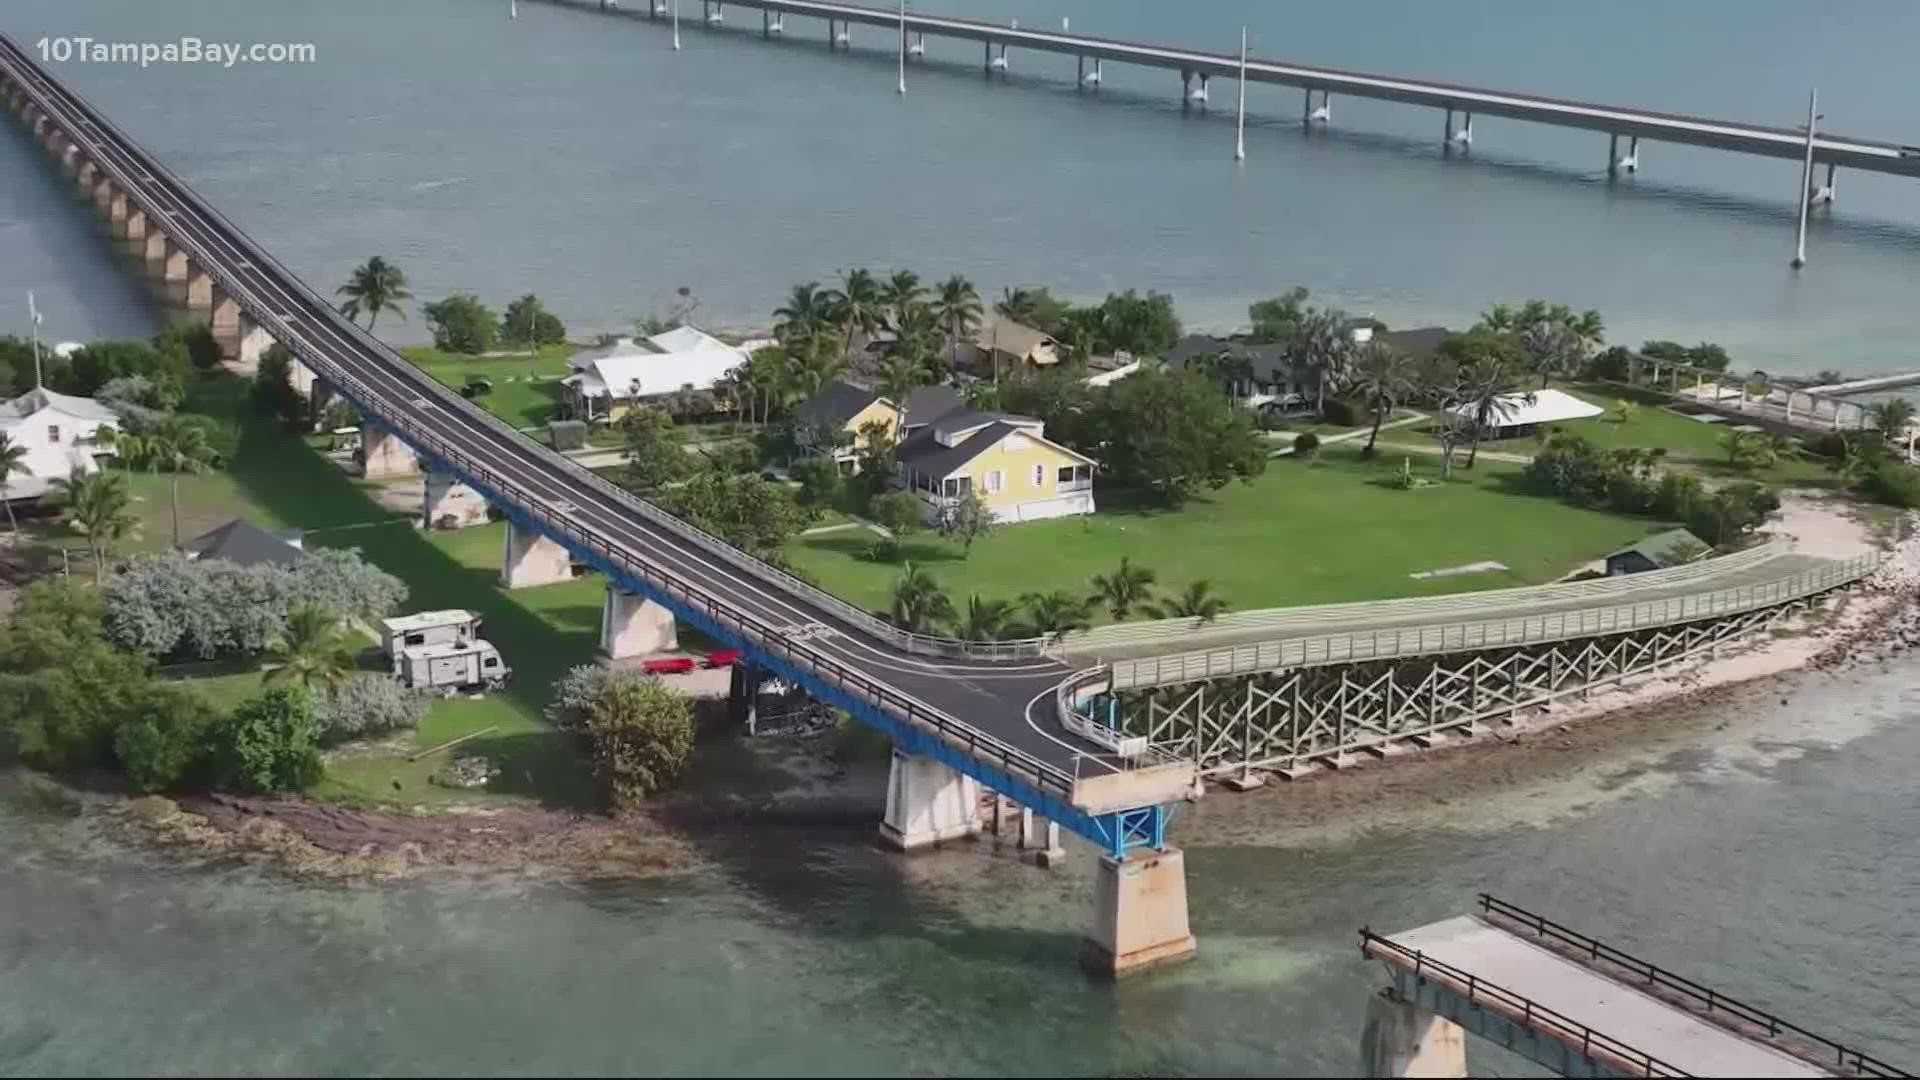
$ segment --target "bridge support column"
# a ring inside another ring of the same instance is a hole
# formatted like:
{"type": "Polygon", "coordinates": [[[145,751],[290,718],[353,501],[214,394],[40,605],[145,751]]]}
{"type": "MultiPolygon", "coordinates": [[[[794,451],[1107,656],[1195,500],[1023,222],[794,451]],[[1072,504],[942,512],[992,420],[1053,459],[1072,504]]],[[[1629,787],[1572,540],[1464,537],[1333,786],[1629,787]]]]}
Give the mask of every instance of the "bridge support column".
{"type": "Polygon", "coordinates": [[[1607,171],[1610,178],[1617,175],[1619,162],[1618,153],[1618,134],[1610,134],[1607,171]]]}
{"type": "Polygon", "coordinates": [[[1082,965],[1095,975],[1117,978],[1189,959],[1197,949],[1189,928],[1183,851],[1170,847],[1159,851],[1137,850],[1120,859],[1103,855],[1093,881],[1094,925],[1082,945],[1082,965]]]}
{"type": "MultiPolygon", "coordinates": [[[[265,327],[255,322],[242,311],[239,321],[236,344],[232,360],[241,371],[248,373],[257,371],[261,356],[275,343],[265,327]]],[[[306,374],[308,382],[312,382],[312,373],[296,361],[290,367],[306,374]]]]}
{"type": "MultiPolygon", "coordinates": [[[[113,204],[118,193],[111,179],[102,177],[96,183],[90,194],[91,201],[97,212],[109,218],[110,224],[114,223],[111,217],[113,204]]],[[[121,220],[124,221],[124,197],[121,196],[122,203],[121,220]]]]}
{"type": "Polygon", "coordinates": [[[730,715],[738,727],[750,736],[756,734],[758,696],[766,675],[761,668],[741,661],[734,664],[730,673],[729,707],[730,715]]]}
{"type": "Polygon", "coordinates": [[[1457,1024],[1399,998],[1394,991],[1370,997],[1362,1037],[1360,1075],[1369,1077],[1448,1078],[1468,1076],[1464,1030],[1457,1024]]]}
{"type": "Polygon", "coordinates": [[[289,358],[288,384],[300,395],[307,398],[316,413],[324,407],[325,400],[332,397],[332,387],[319,377],[297,358],[289,358]]]}
{"type": "Polygon", "coordinates": [[[137,242],[146,240],[148,234],[148,221],[145,211],[136,207],[129,207],[122,228],[122,233],[125,239],[137,242]]]}
{"type": "Polygon", "coordinates": [[[1036,865],[1043,867],[1057,866],[1064,860],[1065,852],[1061,844],[1058,824],[1028,808],[1022,807],[1019,812],[1019,846],[1036,865]]]}
{"type": "Polygon", "coordinates": [[[1180,73],[1182,85],[1181,95],[1183,103],[1192,100],[1191,83],[1193,76],[1193,72],[1183,68],[1180,73]]]}
{"type": "Polygon", "coordinates": [[[189,310],[197,312],[210,312],[213,305],[214,282],[209,273],[203,268],[189,263],[186,281],[185,304],[189,310]]]}
{"type": "Polygon", "coordinates": [[[603,603],[600,643],[600,654],[609,660],[621,660],[678,649],[676,622],[670,610],[639,594],[625,591],[609,583],[603,603]]]}
{"type": "Polygon", "coordinates": [[[147,273],[168,280],[184,280],[185,266],[185,253],[178,253],[178,279],[172,276],[175,269],[172,246],[163,232],[149,231],[145,244],[144,255],[147,273]]]}
{"type": "Polygon", "coordinates": [[[924,31],[916,31],[907,49],[908,57],[924,57],[926,50],[924,31]]]}
{"type": "Polygon", "coordinates": [[[953,840],[977,835],[981,831],[978,782],[936,761],[895,750],[892,757],[885,816],[879,830],[881,842],[899,851],[912,852],[953,840]]]}
{"type": "Polygon", "coordinates": [[[210,315],[210,330],[221,351],[223,358],[232,359],[238,355],[241,332],[241,311],[237,302],[224,290],[215,285],[211,290],[210,315]]]}
{"type": "Polygon", "coordinates": [[[370,422],[363,426],[362,439],[363,476],[368,479],[410,476],[419,473],[419,461],[413,450],[389,430],[370,422]]]}
{"type": "Polygon", "coordinates": [[[463,483],[453,473],[430,470],[425,478],[422,519],[424,528],[457,529],[487,523],[487,505],[483,496],[475,489],[463,483]]]}
{"type": "Polygon", "coordinates": [[[1464,113],[1464,122],[1462,128],[1454,137],[1455,141],[1465,147],[1470,146],[1473,140],[1473,115],[1470,111],[1464,113]]]}
{"type": "Polygon", "coordinates": [[[1638,136],[1630,136],[1629,141],[1629,146],[1627,154],[1619,160],[1618,165],[1630,173],[1637,172],[1638,164],[1638,146],[1640,141],[1638,136]]]}
{"type": "Polygon", "coordinates": [[[1837,167],[1835,163],[1829,162],[1826,167],[1825,182],[1810,194],[1811,202],[1830,205],[1835,201],[1834,181],[1837,167]]]}
{"type": "Polygon", "coordinates": [[[503,562],[500,578],[502,587],[514,589],[571,581],[571,556],[562,545],[531,529],[524,529],[510,518],[505,536],[503,562]]]}
{"type": "Polygon", "coordinates": [[[53,145],[58,148],[58,155],[63,173],[70,175],[76,172],[80,166],[80,147],[63,133],[57,132],[53,136],[53,145]]]}
{"type": "Polygon", "coordinates": [[[80,159],[76,176],[77,185],[83,195],[90,195],[99,177],[99,169],[92,160],[80,159]]]}

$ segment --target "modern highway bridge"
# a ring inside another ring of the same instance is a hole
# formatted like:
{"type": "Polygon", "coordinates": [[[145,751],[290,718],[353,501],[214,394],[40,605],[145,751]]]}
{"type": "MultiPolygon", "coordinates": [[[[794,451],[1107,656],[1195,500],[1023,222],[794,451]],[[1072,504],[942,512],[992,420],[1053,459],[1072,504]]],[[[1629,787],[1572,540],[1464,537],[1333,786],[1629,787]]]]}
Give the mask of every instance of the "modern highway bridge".
{"type": "MultiPolygon", "coordinates": [[[[510,585],[563,578],[576,558],[607,576],[609,633],[651,604],[744,652],[756,669],[777,675],[890,735],[896,756],[881,836],[906,850],[978,832],[979,784],[1018,802],[1044,836],[1065,827],[1101,849],[1090,957],[1099,969],[1115,974],[1190,953],[1182,855],[1165,840],[1172,807],[1199,794],[1201,745],[1191,733],[1156,741],[1151,722],[1120,715],[1126,688],[1272,673],[1289,665],[1321,673],[1364,661],[1428,665],[1437,653],[1518,656],[1578,639],[1603,644],[1617,662],[1554,673],[1549,692],[1616,679],[1757,625],[1774,612],[1860,577],[1868,565],[1792,563],[1758,571],[1752,559],[1718,560],[1682,580],[1654,575],[1592,595],[1568,591],[1491,593],[1475,607],[1478,629],[1464,629],[1458,612],[1412,602],[1361,612],[1244,613],[1202,630],[1183,620],[1097,632],[1080,641],[969,642],[908,633],[744,553],[552,452],[450,391],[349,321],[88,102],[47,74],[12,39],[0,34],[0,79],[7,105],[146,264],[209,318],[222,348],[244,360],[276,342],[290,351],[305,381],[345,396],[365,413],[368,472],[426,466],[428,498],[458,488],[497,507],[510,523],[503,579],[510,585]],[[1190,656],[1217,654],[1222,631],[1236,634],[1222,669],[1190,656]],[[1161,658],[1177,678],[1140,679],[1140,665],[1161,658]],[[1340,631],[1346,652],[1324,647],[1328,628],[1340,631]],[[1489,620],[1518,620],[1495,633],[1489,620]]],[[[1438,730],[1457,717],[1434,706],[1429,717],[1438,730]]],[[[1384,739],[1416,739],[1419,731],[1383,728],[1384,739]]],[[[1450,694],[1439,675],[1428,675],[1434,694],[1450,694]]],[[[1364,700],[1341,691],[1339,709],[1364,700]]]]}
{"type": "MultiPolygon", "coordinates": [[[[1808,154],[1806,129],[1771,126],[1413,78],[1352,71],[1269,59],[1244,58],[1239,53],[1152,44],[882,7],[817,0],[701,0],[701,19],[709,26],[722,26],[727,7],[762,11],[761,31],[770,35],[784,30],[784,16],[795,15],[826,21],[830,44],[847,45],[846,27],[856,23],[889,31],[888,46],[910,56],[923,52],[925,36],[982,42],[987,71],[1009,69],[1008,48],[1073,56],[1079,60],[1081,82],[1097,82],[1100,62],[1111,61],[1180,72],[1186,96],[1204,101],[1207,81],[1217,76],[1299,88],[1303,91],[1303,123],[1331,121],[1331,95],[1340,94],[1432,108],[1446,113],[1445,137],[1449,141],[1471,141],[1472,116],[1480,114],[1601,132],[1610,136],[1609,170],[1637,167],[1637,143],[1641,138],[1800,161],[1808,154]],[[1629,153],[1620,156],[1617,142],[1629,139],[1629,153]],[[1452,118],[1463,113],[1465,126],[1457,131],[1452,118]]],[[[1905,176],[1920,176],[1920,134],[1911,146],[1889,140],[1816,132],[1811,144],[1812,162],[1830,166],[1826,191],[1831,192],[1833,168],[1840,167],[1905,176]]],[[[605,0],[549,0],[554,3],[652,19],[676,18],[678,0],[635,0],[630,8],[605,0]]]]}

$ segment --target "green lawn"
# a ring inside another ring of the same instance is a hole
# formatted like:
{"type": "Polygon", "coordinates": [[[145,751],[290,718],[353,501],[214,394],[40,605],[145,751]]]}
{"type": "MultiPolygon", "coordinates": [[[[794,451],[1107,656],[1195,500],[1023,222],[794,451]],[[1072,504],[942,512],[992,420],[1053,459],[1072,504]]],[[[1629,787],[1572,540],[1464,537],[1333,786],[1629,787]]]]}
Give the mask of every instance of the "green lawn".
{"type": "Polygon", "coordinates": [[[470,375],[480,375],[492,381],[492,391],[475,399],[481,406],[521,428],[546,424],[562,396],[558,380],[570,373],[565,361],[581,347],[566,343],[542,347],[536,360],[524,354],[493,357],[480,357],[448,353],[428,347],[408,347],[400,350],[405,357],[451,388],[460,389],[470,375]]]}
{"type": "MultiPolygon", "coordinates": [[[[1731,479],[1751,479],[1788,486],[1829,487],[1837,485],[1832,472],[1818,459],[1802,456],[1785,457],[1768,469],[1741,472],[1729,466],[1724,440],[1726,433],[1741,421],[1729,419],[1719,423],[1704,423],[1645,399],[1645,389],[1599,383],[1587,383],[1561,389],[1607,411],[1603,416],[1551,425],[1555,428],[1575,433],[1604,448],[1662,448],[1668,451],[1668,462],[1712,476],[1731,479]],[[1622,400],[1637,400],[1632,418],[1623,422],[1618,411],[1622,400]]],[[[1481,442],[1482,449],[1530,455],[1538,449],[1539,440],[1529,436],[1481,442]]],[[[1421,427],[1383,433],[1382,440],[1434,444],[1436,439],[1421,427]]]]}
{"type": "MultiPolygon", "coordinates": [[[[1027,591],[1087,590],[1090,577],[1111,570],[1123,555],[1157,572],[1162,591],[1177,591],[1191,580],[1205,579],[1237,609],[1433,594],[1547,582],[1658,528],[1658,522],[1577,508],[1512,490],[1516,466],[1487,464],[1442,486],[1399,492],[1380,482],[1402,464],[1392,455],[1370,465],[1345,446],[1322,452],[1316,464],[1276,458],[1259,480],[1206,493],[1178,511],[1107,509],[1088,518],[1011,525],[976,543],[971,556],[934,534],[916,534],[903,542],[907,557],[928,569],[962,606],[969,593],[1008,599],[1027,591]],[[1509,571],[1417,580],[1408,574],[1490,560],[1505,563],[1509,571]]],[[[788,558],[830,590],[870,608],[884,607],[901,567],[860,560],[873,538],[862,530],[799,539],[788,547],[788,558]]],[[[1437,460],[1414,456],[1415,475],[1437,476],[1437,460]]]]}

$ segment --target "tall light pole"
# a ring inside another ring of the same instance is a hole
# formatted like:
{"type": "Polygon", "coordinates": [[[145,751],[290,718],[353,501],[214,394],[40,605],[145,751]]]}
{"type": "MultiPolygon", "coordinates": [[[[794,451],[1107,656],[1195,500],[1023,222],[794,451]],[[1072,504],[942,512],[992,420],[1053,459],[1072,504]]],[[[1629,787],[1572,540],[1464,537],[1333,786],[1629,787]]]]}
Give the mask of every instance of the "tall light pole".
{"type": "Polygon", "coordinates": [[[1797,198],[1796,254],[1789,265],[1798,270],[1806,265],[1806,236],[1809,208],[1816,122],[1822,117],[1817,112],[1817,88],[1810,90],[1808,118],[1806,129],[1803,171],[1797,198]]]}
{"type": "Polygon", "coordinates": [[[517,20],[517,0],[510,0],[510,19],[517,20]]]}
{"type": "Polygon", "coordinates": [[[1245,157],[1244,131],[1246,99],[1246,73],[1248,52],[1247,45],[1247,28],[1243,26],[1238,83],[1238,98],[1235,161],[1243,161],[1245,157]]]}
{"type": "Polygon", "coordinates": [[[905,71],[905,64],[907,45],[907,30],[905,20],[905,0],[900,0],[899,9],[898,75],[897,94],[902,95],[906,94],[905,71]]]}
{"type": "Polygon", "coordinates": [[[678,8],[679,0],[673,0],[672,17],[672,49],[678,52],[681,48],[678,8]]]}

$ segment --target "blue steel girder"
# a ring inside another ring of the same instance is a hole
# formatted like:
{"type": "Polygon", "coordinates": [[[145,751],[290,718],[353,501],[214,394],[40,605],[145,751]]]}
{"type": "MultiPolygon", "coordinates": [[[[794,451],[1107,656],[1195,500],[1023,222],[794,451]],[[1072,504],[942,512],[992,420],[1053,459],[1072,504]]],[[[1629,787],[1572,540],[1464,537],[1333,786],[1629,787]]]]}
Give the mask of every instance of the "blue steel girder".
{"type": "Polygon", "coordinates": [[[679,596],[629,572],[602,553],[550,527],[484,479],[409,440],[397,426],[373,418],[365,402],[356,401],[372,425],[379,426],[408,445],[431,470],[452,474],[486,498],[516,528],[537,532],[562,545],[574,557],[596,569],[621,588],[654,600],[706,635],[737,649],[759,666],[804,689],[816,699],[842,709],[860,721],[883,732],[904,752],[929,757],[1040,814],[1119,858],[1140,846],[1164,850],[1166,825],[1171,816],[1171,807],[1158,805],[1091,815],[1019,774],[972,755],[928,729],[903,719],[822,677],[811,668],[776,653],[679,596]]]}

